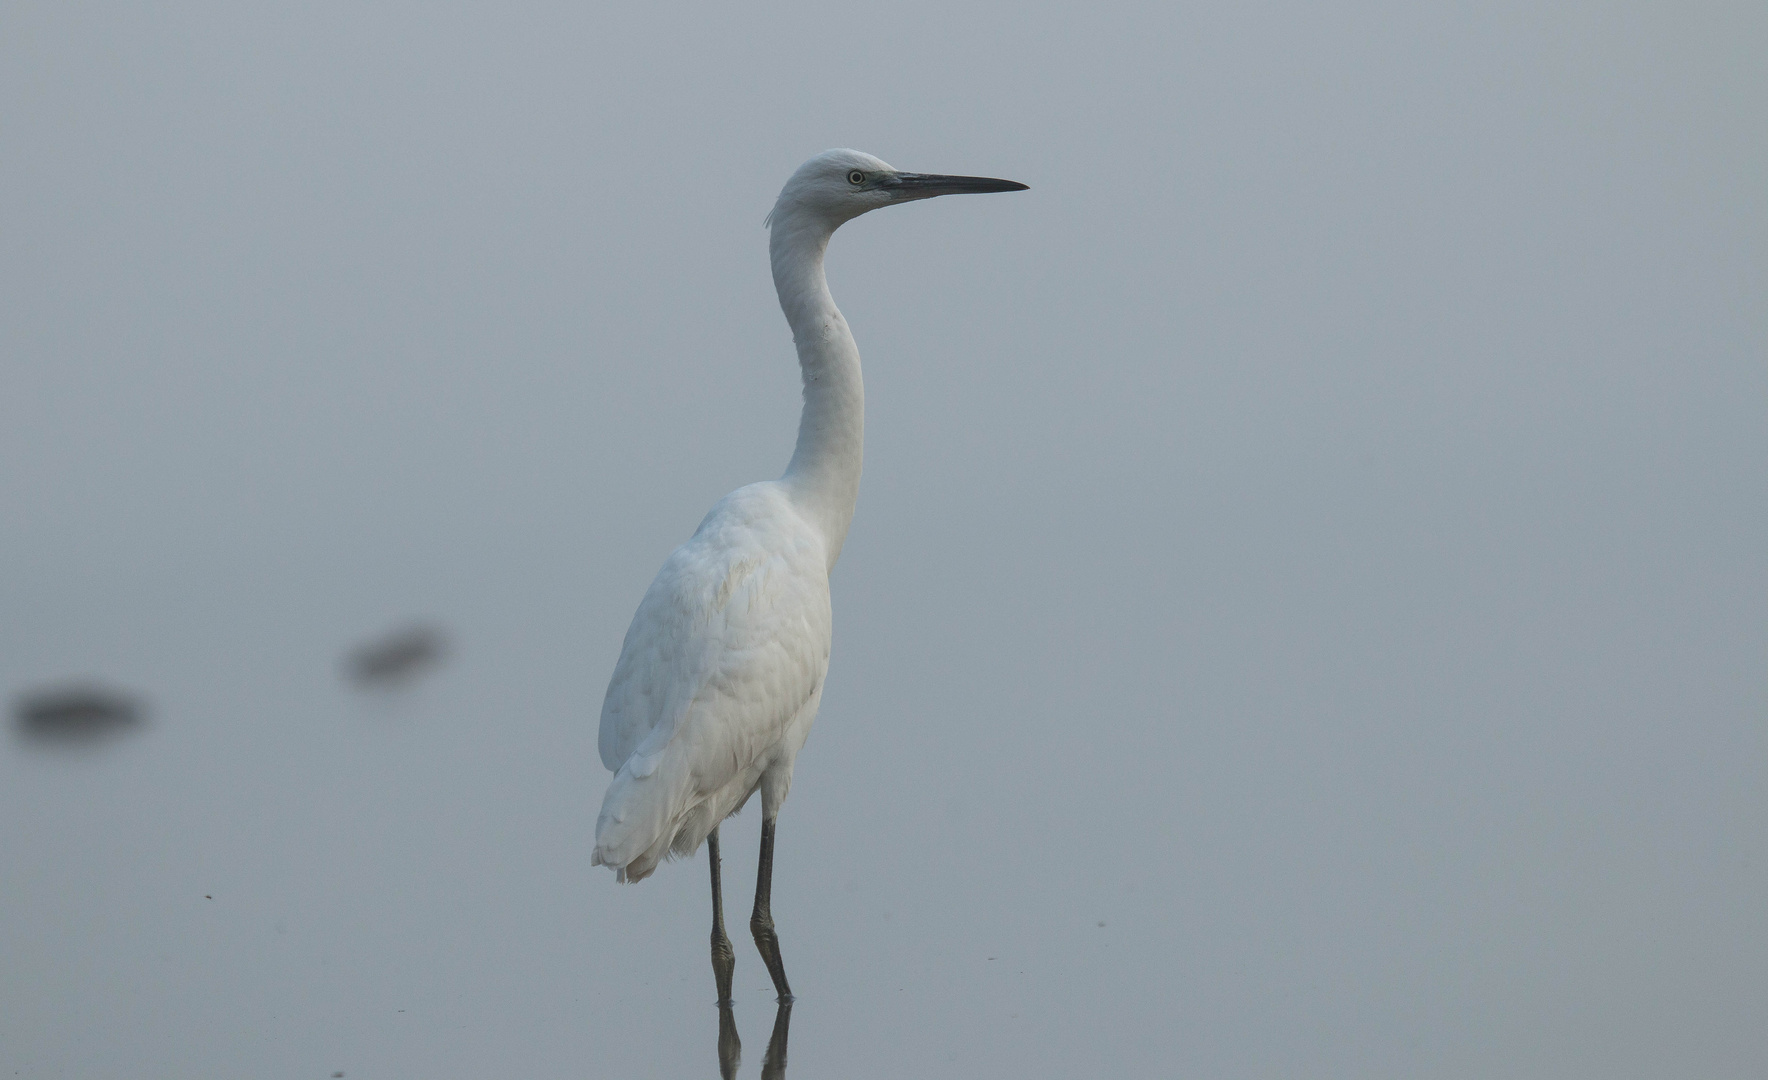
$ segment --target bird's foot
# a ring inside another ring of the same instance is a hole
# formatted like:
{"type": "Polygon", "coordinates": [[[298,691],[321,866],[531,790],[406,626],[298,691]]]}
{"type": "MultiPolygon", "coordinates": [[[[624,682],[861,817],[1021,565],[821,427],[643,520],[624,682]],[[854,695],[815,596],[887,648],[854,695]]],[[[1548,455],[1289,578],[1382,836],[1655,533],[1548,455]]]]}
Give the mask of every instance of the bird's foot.
{"type": "Polygon", "coordinates": [[[788,1003],[794,999],[788,983],[780,951],[778,937],[771,917],[764,913],[757,913],[751,920],[752,934],[778,994],[778,1000],[782,1003],[788,1003]]]}

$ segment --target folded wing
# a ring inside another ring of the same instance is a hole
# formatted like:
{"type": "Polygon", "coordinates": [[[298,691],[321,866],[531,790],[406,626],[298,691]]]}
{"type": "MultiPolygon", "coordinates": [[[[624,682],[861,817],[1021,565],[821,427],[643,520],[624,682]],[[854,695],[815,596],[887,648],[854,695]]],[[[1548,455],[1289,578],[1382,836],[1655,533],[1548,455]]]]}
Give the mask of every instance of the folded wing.
{"type": "Polygon", "coordinates": [[[616,772],[598,820],[595,862],[620,868],[622,881],[645,877],[671,849],[691,853],[723,816],[746,799],[792,721],[819,690],[829,661],[830,617],[825,558],[819,538],[767,484],[734,492],[713,509],[693,538],[672,554],[645,595],[631,624],[604,701],[599,744],[603,764],[616,772]]]}

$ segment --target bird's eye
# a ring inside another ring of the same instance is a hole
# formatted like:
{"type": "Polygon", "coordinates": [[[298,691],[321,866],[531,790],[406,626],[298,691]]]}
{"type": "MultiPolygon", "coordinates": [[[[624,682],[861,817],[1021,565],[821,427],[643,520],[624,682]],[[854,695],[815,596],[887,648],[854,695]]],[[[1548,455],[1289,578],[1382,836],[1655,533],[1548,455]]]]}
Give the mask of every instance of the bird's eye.
{"type": "Polygon", "coordinates": [[[847,178],[850,183],[856,186],[862,184],[865,180],[865,175],[862,171],[854,170],[849,172],[847,178]]]}

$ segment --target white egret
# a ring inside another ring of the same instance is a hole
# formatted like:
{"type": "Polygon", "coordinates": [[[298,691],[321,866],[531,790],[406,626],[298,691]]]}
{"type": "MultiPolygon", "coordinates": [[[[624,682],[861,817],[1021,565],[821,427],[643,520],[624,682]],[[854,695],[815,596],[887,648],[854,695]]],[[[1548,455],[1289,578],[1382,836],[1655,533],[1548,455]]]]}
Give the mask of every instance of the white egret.
{"type": "Polygon", "coordinates": [[[863,393],[859,352],[824,280],[824,252],[834,231],[846,221],[879,207],[948,194],[1024,190],[1026,185],[999,179],[900,172],[872,155],[837,148],[806,161],[785,184],[769,219],[772,271],[781,307],[791,328],[802,372],[804,403],[794,455],[781,479],[741,487],[715,504],[691,538],[670,555],[637,608],[605,697],[598,738],[601,760],[614,774],[597,822],[593,863],[614,867],[621,882],[639,882],[667,856],[688,856],[708,842],[714,913],[712,956],[721,1001],[729,1001],[734,956],[723,926],[717,827],[759,790],[762,801],[761,849],[751,930],[782,1001],[791,999],[769,906],[776,818],[790,786],[795,760],[818,709],[832,643],[829,573],[838,558],[854,512],[862,465],[863,393]]]}

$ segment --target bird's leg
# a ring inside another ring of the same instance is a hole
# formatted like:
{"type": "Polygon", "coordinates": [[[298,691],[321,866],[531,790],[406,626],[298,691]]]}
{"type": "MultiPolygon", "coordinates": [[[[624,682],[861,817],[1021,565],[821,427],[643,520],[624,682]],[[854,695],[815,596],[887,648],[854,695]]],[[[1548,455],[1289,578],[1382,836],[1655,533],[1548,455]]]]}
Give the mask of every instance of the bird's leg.
{"type": "MultiPolygon", "coordinates": [[[[721,1007],[728,1007],[732,1002],[732,980],[734,968],[734,951],[725,930],[722,909],[721,871],[718,832],[715,827],[707,838],[710,869],[713,912],[713,923],[710,940],[712,964],[718,991],[718,1002],[721,1007]]],[[[733,1044],[736,1038],[733,1026],[731,1032],[733,1044]]]]}
{"type": "Polygon", "coordinates": [[[776,1012],[776,1019],[764,1057],[760,1080],[783,1080],[786,1074],[788,1033],[793,1000],[787,997],[781,999],[776,1012]]]}
{"type": "Polygon", "coordinates": [[[770,907],[775,827],[775,819],[763,816],[756,897],[751,920],[752,933],[782,1002],[790,1002],[793,998],[787,981],[770,907]]]}

